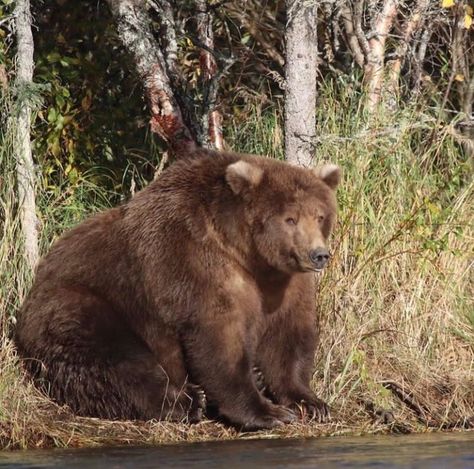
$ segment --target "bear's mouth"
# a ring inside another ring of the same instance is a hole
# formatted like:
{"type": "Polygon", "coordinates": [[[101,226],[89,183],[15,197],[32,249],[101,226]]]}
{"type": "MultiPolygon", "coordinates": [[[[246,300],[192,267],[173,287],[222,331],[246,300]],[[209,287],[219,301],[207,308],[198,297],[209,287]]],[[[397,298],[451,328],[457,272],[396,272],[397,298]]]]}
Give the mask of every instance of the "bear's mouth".
{"type": "Polygon", "coordinates": [[[317,268],[313,265],[307,262],[304,262],[297,254],[293,252],[290,256],[298,272],[306,273],[310,272],[321,273],[323,269],[324,268],[317,268]]]}

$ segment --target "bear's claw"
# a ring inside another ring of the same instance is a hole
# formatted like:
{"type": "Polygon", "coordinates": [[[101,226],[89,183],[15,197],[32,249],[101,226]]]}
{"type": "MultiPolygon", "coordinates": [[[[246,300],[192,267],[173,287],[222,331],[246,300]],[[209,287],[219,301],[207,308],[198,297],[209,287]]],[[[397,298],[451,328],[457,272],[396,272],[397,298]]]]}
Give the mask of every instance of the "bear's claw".
{"type": "Polygon", "coordinates": [[[187,384],[187,393],[191,398],[192,400],[188,414],[188,419],[189,423],[198,423],[203,419],[204,415],[207,405],[207,400],[206,395],[204,391],[200,386],[193,384],[187,384]]]}
{"type": "Polygon", "coordinates": [[[252,370],[254,375],[255,380],[255,384],[259,392],[263,394],[267,391],[267,387],[265,381],[265,379],[263,373],[258,366],[254,366],[252,370]]]}
{"type": "Polygon", "coordinates": [[[320,423],[326,423],[331,419],[329,406],[322,400],[317,398],[312,398],[314,399],[308,400],[303,399],[295,404],[297,408],[298,408],[303,420],[314,420],[320,423]]]}

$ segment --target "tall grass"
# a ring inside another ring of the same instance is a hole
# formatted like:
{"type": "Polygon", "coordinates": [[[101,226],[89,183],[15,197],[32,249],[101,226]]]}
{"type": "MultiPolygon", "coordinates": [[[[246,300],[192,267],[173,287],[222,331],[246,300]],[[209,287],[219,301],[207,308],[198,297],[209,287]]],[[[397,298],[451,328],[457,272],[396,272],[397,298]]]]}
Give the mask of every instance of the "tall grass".
{"type": "Polygon", "coordinates": [[[474,323],[471,316],[474,308],[472,265],[474,258],[473,227],[474,215],[472,165],[449,135],[449,129],[434,129],[435,117],[409,108],[394,114],[381,113],[370,121],[371,131],[367,130],[368,117],[364,115],[354,94],[338,94],[339,107],[334,106],[331,92],[327,91],[327,106],[320,107],[321,143],[317,153],[329,156],[346,170],[340,193],[341,213],[338,232],[334,236],[334,263],[321,284],[320,301],[324,316],[324,333],[315,385],[340,411],[346,420],[354,417],[353,402],[361,402],[360,412],[371,412],[378,407],[394,409],[405,429],[427,427],[444,428],[474,424],[474,323]],[[414,413],[412,403],[419,407],[414,413]]]}
{"type": "MultiPolygon", "coordinates": [[[[333,406],[333,423],[326,425],[292,425],[272,433],[283,437],[354,432],[403,431],[468,427],[474,415],[474,294],[472,270],[474,255],[474,192],[471,164],[451,136],[448,128],[439,127],[434,112],[413,107],[367,116],[360,104],[362,98],[348,88],[327,84],[321,92],[318,116],[316,159],[337,162],[343,169],[344,176],[339,192],[340,216],[332,241],[333,260],[321,279],[316,303],[322,314],[322,336],[315,362],[314,389],[333,406]]],[[[14,191],[14,168],[6,134],[0,148],[1,184],[0,314],[3,327],[0,357],[0,442],[9,447],[83,445],[197,440],[238,437],[237,432],[208,421],[192,427],[168,423],[120,423],[73,417],[66,408],[59,408],[33,388],[24,377],[16,361],[14,349],[6,337],[17,308],[31,280],[22,261],[14,191]]],[[[93,211],[106,207],[116,195],[105,192],[85,178],[74,186],[65,185],[60,191],[38,190],[40,217],[43,223],[42,250],[46,250],[52,239],[93,211]]],[[[232,149],[282,158],[282,133],[280,112],[276,108],[264,110],[256,108],[249,112],[244,123],[230,123],[227,127],[227,142],[232,149]]]]}

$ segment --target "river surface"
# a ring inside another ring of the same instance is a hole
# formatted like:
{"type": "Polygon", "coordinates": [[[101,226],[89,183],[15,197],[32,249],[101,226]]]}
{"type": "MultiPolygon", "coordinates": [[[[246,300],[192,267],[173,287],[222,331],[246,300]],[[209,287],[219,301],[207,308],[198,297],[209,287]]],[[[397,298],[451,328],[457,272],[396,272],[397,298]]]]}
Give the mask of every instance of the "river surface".
{"type": "Polygon", "coordinates": [[[29,468],[41,469],[50,468],[93,469],[104,468],[121,469],[176,468],[184,467],[197,468],[318,468],[464,468],[474,468],[474,432],[459,433],[389,436],[339,437],[299,440],[244,440],[221,442],[170,445],[150,447],[128,447],[61,450],[42,450],[7,452],[0,452],[0,468],[24,469],[29,468]]]}

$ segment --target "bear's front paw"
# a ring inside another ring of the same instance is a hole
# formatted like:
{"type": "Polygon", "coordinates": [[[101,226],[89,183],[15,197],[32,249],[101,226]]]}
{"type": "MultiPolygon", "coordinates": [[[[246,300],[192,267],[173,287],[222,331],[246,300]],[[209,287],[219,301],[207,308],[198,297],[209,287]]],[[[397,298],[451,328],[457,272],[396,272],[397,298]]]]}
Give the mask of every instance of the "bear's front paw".
{"type": "Polygon", "coordinates": [[[204,390],[200,386],[192,384],[188,384],[186,387],[186,393],[191,399],[191,404],[188,413],[188,419],[189,423],[196,423],[200,422],[203,418],[204,414],[206,410],[207,403],[207,399],[204,390]]]}
{"type": "Polygon", "coordinates": [[[322,400],[316,397],[312,397],[310,398],[306,397],[295,402],[290,408],[297,409],[303,420],[315,420],[321,423],[327,423],[330,419],[330,410],[328,405],[322,400]]]}
{"type": "Polygon", "coordinates": [[[240,429],[243,431],[253,431],[265,429],[271,429],[296,421],[297,417],[291,409],[279,405],[269,404],[265,410],[265,414],[257,415],[247,421],[240,429]]]}
{"type": "Polygon", "coordinates": [[[273,417],[279,420],[283,423],[286,424],[294,422],[297,420],[297,415],[290,408],[280,405],[271,404],[270,409],[268,413],[273,417]]]}

